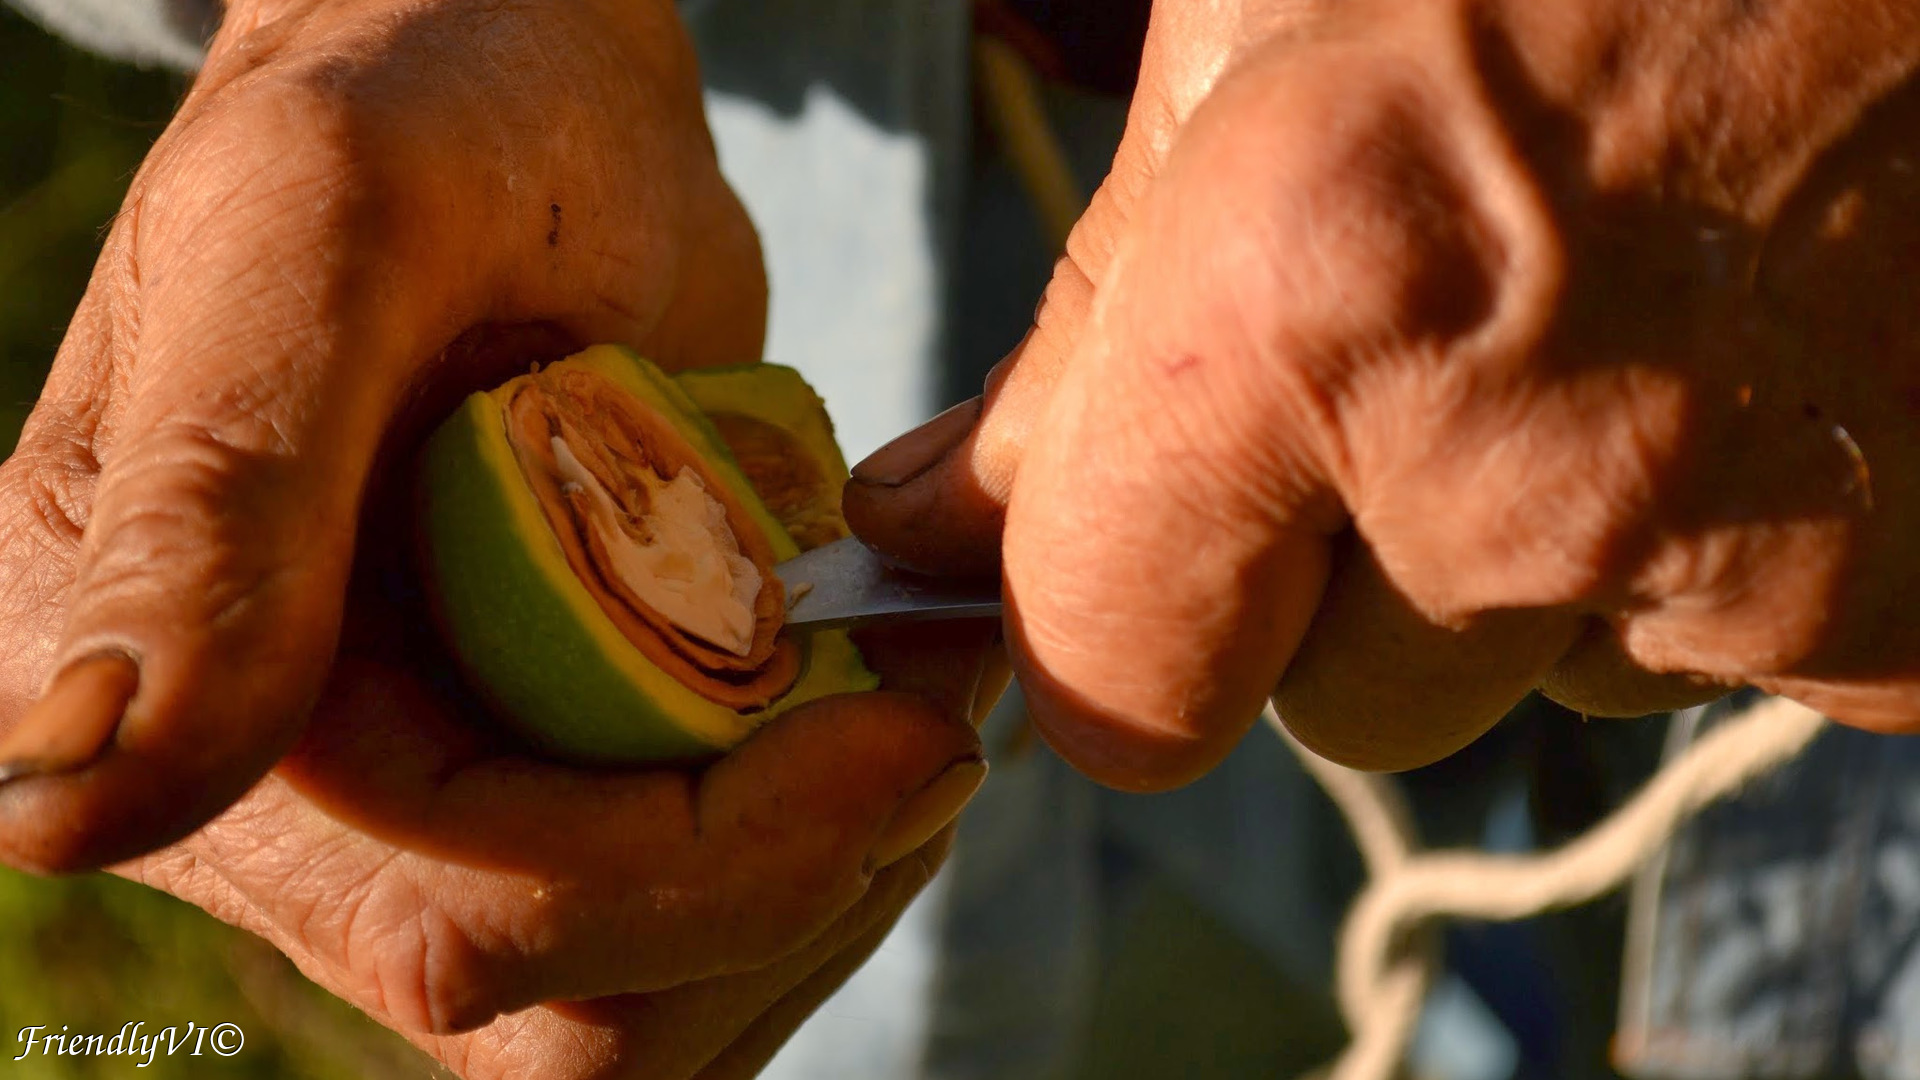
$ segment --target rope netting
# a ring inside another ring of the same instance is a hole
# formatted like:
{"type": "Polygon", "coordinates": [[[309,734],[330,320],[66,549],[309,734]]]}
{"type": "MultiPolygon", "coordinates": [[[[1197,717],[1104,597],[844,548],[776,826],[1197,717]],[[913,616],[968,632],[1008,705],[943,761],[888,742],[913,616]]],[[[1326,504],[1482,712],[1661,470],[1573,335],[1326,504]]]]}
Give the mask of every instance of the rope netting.
{"type": "Polygon", "coordinates": [[[1396,783],[1385,776],[1354,771],[1319,758],[1293,738],[1270,706],[1264,715],[1336,804],[1352,831],[1369,878],[1348,913],[1338,941],[1336,994],[1352,1040],[1337,1061],[1315,1076],[1321,1080],[1388,1080],[1403,1062],[1439,962],[1434,924],[1446,918],[1498,921],[1521,919],[1592,900],[1620,886],[1696,812],[1796,756],[1827,723],[1818,713],[1783,698],[1767,698],[1718,725],[1657,772],[1628,802],[1576,839],[1556,849],[1531,855],[1498,855],[1468,851],[1421,850],[1410,811],[1396,783]]]}

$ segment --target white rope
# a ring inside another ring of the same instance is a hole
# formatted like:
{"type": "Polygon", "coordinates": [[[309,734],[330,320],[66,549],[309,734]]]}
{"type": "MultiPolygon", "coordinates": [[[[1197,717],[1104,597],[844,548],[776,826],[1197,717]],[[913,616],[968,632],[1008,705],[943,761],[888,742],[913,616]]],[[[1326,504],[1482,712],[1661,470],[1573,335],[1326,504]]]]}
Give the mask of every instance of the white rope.
{"type": "Polygon", "coordinates": [[[1689,816],[1798,754],[1826,724],[1821,715],[1784,698],[1769,698],[1719,725],[1655,775],[1630,801],[1581,836],[1553,852],[1527,856],[1501,856],[1472,852],[1420,852],[1411,816],[1396,786],[1386,777],[1355,772],[1325,761],[1293,739],[1270,706],[1264,714],[1338,806],[1355,834],[1370,880],[1350,910],[1340,935],[1337,998],[1353,1039],[1326,1075],[1327,1080],[1385,1080],[1397,1069],[1412,1038],[1437,962],[1429,923],[1440,917],[1512,921],[1588,901],[1616,888],[1645,860],[1658,851],[1689,816]]]}
{"type": "MultiPolygon", "coordinates": [[[[1370,880],[1384,880],[1399,871],[1419,847],[1417,825],[1397,784],[1387,776],[1347,769],[1309,751],[1290,736],[1270,705],[1263,714],[1291,745],[1305,768],[1325,790],[1348,823],[1370,880]]],[[[1410,1042],[1438,963],[1437,945],[1431,933],[1410,934],[1396,955],[1384,958],[1369,1011],[1371,1022],[1363,1026],[1347,1021],[1353,1037],[1341,1061],[1352,1077],[1388,1077],[1410,1042]]]]}

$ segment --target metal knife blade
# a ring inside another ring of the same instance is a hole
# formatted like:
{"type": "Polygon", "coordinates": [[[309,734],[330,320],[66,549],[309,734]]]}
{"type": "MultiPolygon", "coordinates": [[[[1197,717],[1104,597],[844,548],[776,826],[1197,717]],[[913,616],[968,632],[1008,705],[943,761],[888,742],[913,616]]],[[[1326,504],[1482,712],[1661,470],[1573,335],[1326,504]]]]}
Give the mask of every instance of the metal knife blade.
{"type": "Polygon", "coordinates": [[[805,630],[876,623],[998,617],[1002,609],[999,581],[957,580],[919,575],[891,566],[858,539],[848,538],[822,546],[775,566],[775,572],[785,586],[790,604],[785,625],[805,630]]]}

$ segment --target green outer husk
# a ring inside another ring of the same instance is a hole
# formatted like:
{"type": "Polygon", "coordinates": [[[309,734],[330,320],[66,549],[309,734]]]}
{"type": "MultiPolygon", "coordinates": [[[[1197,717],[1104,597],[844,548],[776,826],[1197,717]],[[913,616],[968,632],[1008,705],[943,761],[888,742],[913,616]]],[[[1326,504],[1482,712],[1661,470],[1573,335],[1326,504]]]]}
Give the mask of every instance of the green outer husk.
{"type": "Polygon", "coordinates": [[[752,364],[725,367],[693,369],[676,375],[674,379],[701,412],[738,414],[761,420],[793,434],[807,448],[821,458],[824,475],[844,482],[849,471],[823,401],[796,369],[776,364],[752,364]]]}
{"type": "MultiPolygon", "coordinates": [[[[844,631],[817,632],[803,643],[803,670],[789,693],[761,712],[744,715],[703,698],[645,659],[624,637],[573,573],[507,442],[502,405],[510,390],[473,395],[430,440],[423,460],[424,536],[440,622],[459,661],[507,722],[544,751],[569,760],[626,764],[705,757],[730,749],[773,715],[822,696],[878,686],[844,631]]],[[[714,466],[714,472],[740,496],[782,559],[797,550],[741,476],[717,435],[680,389],[649,363],[621,349],[598,347],[568,359],[610,377],[666,416],[714,466]]]]}

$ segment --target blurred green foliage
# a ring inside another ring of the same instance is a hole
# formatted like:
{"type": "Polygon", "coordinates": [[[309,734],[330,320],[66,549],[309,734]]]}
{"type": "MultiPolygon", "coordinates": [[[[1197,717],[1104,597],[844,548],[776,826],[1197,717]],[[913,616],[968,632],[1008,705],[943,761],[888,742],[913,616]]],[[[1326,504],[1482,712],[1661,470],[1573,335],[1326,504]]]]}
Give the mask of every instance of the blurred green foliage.
{"type": "Polygon", "coordinates": [[[261,940],[217,922],[197,909],[140,885],[101,875],[49,881],[0,870],[0,1056],[0,1076],[37,1080],[138,1076],[167,1080],[209,1076],[239,1080],[362,1080],[430,1076],[432,1069],[421,1055],[356,1011],[302,978],[287,960],[261,940]],[[16,1062],[29,1048],[20,1031],[29,1025],[110,1036],[137,1020],[148,1037],[172,1025],[179,1036],[175,1053],[155,1052],[146,1066],[141,1056],[46,1056],[41,1047],[16,1062]],[[244,1043],[232,1057],[217,1056],[203,1039],[199,1056],[190,1055],[189,1021],[203,1028],[230,1022],[244,1032],[244,1043]]]}
{"type": "MultiPolygon", "coordinates": [[[[0,1077],[40,1080],[109,1076],[279,1078],[341,1080],[430,1075],[426,1059],[362,1015],[313,986],[271,947],[157,891],[102,875],[47,881],[0,869],[0,1077]],[[110,1035],[136,1020],[148,1035],[170,1025],[236,1023],[246,1035],[243,1049],[232,1057],[188,1056],[184,1037],[175,1055],[158,1055],[143,1069],[140,1057],[31,1056],[13,1060],[25,1047],[19,1032],[28,1025],[110,1035]]],[[[133,174],[186,87],[183,77],[117,65],[70,48],[0,3],[0,450],[10,452],[81,295],[105,232],[133,174]]]]}
{"type": "Polygon", "coordinates": [[[0,3],[0,177],[0,437],[10,451],[97,256],[103,234],[143,154],[160,131],[186,85],[181,77],[114,64],[70,48],[0,3]]]}

